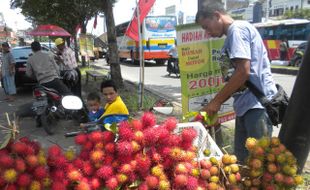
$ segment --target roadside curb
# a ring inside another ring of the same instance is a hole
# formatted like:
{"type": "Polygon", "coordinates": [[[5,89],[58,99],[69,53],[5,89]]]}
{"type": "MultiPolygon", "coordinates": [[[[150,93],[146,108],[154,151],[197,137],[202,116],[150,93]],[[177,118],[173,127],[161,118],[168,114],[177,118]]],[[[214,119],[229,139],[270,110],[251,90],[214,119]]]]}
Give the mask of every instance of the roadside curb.
{"type": "Polygon", "coordinates": [[[271,68],[272,73],[285,74],[289,75],[293,75],[296,76],[298,74],[299,70],[290,69],[280,68],[271,68]]]}
{"type": "MultiPolygon", "coordinates": [[[[160,97],[161,98],[165,99],[171,102],[173,105],[181,108],[182,107],[181,103],[178,102],[174,99],[162,93],[158,92],[154,90],[153,90],[145,85],[144,88],[147,92],[148,90],[148,92],[160,97]]],[[[122,79],[130,84],[138,86],[138,83],[134,82],[124,79],[122,79]]]]}

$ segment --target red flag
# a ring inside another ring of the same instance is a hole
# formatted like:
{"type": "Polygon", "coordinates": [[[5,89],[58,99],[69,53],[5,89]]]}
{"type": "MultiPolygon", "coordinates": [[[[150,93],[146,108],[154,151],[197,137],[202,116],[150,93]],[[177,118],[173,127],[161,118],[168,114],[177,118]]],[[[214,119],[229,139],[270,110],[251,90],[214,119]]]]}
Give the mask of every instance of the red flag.
{"type": "Polygon", "coordinates": [[[138,6],[135,11],[134,14],[134,16],[129,26],[128,26],[125,34],[136,41],[140,40],[139,39],[138,25],[137,14],[137,8],[139,8],[140,18],[140,24],[142,24],[143,19],[146,17],[154,3],[155,3],[155,0],[139,0],[138,6]]]}
{"type": "Polygon", "coordinates": [[[97,16],[96,14],[95,19],[93,24],[93,28],[96,29],[97,23],[97,16]]]}

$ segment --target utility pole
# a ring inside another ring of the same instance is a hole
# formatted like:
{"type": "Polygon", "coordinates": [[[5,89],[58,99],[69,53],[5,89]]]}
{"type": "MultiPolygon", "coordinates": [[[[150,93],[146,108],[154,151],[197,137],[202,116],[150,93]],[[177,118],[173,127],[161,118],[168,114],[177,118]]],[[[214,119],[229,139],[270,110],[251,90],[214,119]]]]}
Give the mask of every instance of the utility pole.
{"type": "Polygon", "coordinates": [[[269,17],[269,1],[271,0],[266,0],[266,12],[265,21],[268,21],[269,17]]]}

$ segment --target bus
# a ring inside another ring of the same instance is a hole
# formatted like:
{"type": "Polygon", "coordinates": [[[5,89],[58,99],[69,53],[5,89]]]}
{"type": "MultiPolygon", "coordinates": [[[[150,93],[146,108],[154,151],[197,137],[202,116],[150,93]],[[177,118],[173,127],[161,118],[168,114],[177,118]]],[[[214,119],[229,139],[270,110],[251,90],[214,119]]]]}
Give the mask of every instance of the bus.
{"type": "Polygon", "coordinates": [[[287,40],[289,49],[287,57],[289,61],[292,57],[294,51],[300,43],[306,42],[310,33],[310,20],[304,19],[287,19],[285,20],[272,20],[262,23],[257,23],[253,24],[258,30],[263,40],[268,53],[269,59],[272,60],[280,60],[280,44],[283,39],[287,40]]]}
{"type": "MultiPolygon", "coordinates": [[[[169,58],[169,50],[175,45],[176,41],[176,32],[175,27],[177,23],[177,20],[175,16],[147,16],[144,20],[142,27],[143,36],[142,40],[144,56],[143,54],[144,60],[154,60],[158,64],[164,64],[169,58]]],[[[132,62],[137,62],[139,59],[139,42],[137,42],[125,35],[126,30],[130,22],[127,22],[116,26],[117,43],[119,50],[119,56],[122,61],[128,58],[132,60],[132,62]]]]}

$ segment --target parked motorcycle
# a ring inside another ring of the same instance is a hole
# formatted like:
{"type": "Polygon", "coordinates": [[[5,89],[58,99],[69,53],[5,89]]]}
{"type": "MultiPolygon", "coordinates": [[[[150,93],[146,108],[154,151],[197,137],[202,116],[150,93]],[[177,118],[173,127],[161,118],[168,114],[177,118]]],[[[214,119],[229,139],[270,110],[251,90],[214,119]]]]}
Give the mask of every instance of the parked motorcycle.
{"type": "Polygon", "coordinates": [[[53,89],[45,87],[41,85],[37,85],[33,90],[33,94],[35,99],[32,105],[32,110],[35,112],[37,125],[39,127],[43,127],[47,134],[52,135],[55,131],[55,127],[59,119],[74,119],[78,120],[84,117],[86,111],[83,110],[83,105],[82,101],[79,97],[71,95],[63,96],[57,91],[53,89]]]}

